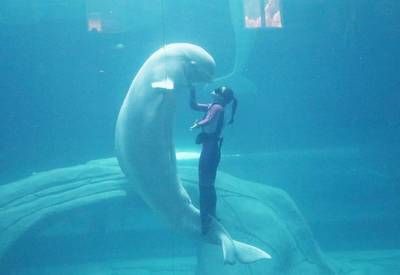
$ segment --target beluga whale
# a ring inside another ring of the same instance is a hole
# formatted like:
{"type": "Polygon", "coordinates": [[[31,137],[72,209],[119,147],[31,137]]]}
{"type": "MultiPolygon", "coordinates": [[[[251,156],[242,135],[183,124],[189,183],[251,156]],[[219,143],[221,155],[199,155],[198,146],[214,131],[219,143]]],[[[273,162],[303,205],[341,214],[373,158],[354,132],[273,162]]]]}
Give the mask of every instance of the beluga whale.
{"type": "Polygon", "coordinates": [[[153,53],[143,64],[134,78],[121,107],[116,123],[115,138],[116,155],[121,168],[131,186],[152,210],[160,216],[174,229],[192,237],[221,247],[224,263],[233,264],[237,262],[250,263],[258,260],[272,258],[268,253],[259,248],[233,239],[221,223],[214,218],[208,234],[202,236],[199,210],[194,206],[187,192],[178,178],[173,133],[176,98],[186,92],[191,85],[206,83],[212,81],[216,65],[212,56],[205,50],[199,46],[187,43],[173,43],[164,46],[153,53]]]}

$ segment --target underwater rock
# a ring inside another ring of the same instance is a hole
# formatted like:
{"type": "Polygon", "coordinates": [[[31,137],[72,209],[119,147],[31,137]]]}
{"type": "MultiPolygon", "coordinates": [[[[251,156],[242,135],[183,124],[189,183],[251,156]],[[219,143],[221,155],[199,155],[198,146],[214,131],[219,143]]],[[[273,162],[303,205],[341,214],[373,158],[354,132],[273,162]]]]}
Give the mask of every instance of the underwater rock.
{"type": "MultiPolygon", "coordinates": [[[[229,231],[233,237],[264,249],[272,254],[272,260],[259,261],[253,264],[245,265],[238,264],[231,266],[222,265],[222,252],[220,247],[203,243],[198,244],[197,255],[193,252],[193,257],[197,257],[197,267],[193,266],[193,273],[205,275],[218,274],[305,274],[309,275],[326,274],[335,274],[327,262],[313,238],[312,234],[300,212],[294,203],[284,191],[256,183],[247,181],[219,172],[217,179],[218,205],[218,215],[222,223],[229,231]]],[[[19,181],[0,186],[0,263],[7,250],[26,232],[40,221],[48,217],[61,216],[69,210],[87,207],[95,203],[120,200],[128,196],[126,180],[114,158],[91,161],[86,164],[67,168],[63,168],[39,173],[19,181]]],[[[188,192],[196,205],[198,196],[197,183],[197,169],[193,167],[178,166],[179,176],[188,192]]],[[[114,207],[113,211],[121,212],[129,210],[114,207]]],[[[133,200],[141,200],[137,197],[131,196],[133,200]]],[[[169,274],[166,269],[162,274],[169,274]]],[[[163,227],[159,230],[168,230],[163,227]]]]}
{"type": "MultiPolygon", "coordinates": [[[[272,260],[262,261],[249,265],[226,266],[219,261],[221,252],[214,246],[207,244],[202,244],[198,250],[198,267],[197,274],[296,274],[322,274],[334,274],[333,270],[325,259],[313,237],[311,232],[299,210],[287,194],[282,190],[237,178],[225,173],[220,172],[217,177],[218,209],[218,216],[234,238],[238,239],[261,248],[272,254],[272,260]]],[[[196,180],[197,170],[192,168],[180,168],[179,173],[183,182],[187,181],[185,175],[196,180]]],[[[192,179],[191,184],[184,184],[192,198],[197,198],[196,183],[192,179]]]]}

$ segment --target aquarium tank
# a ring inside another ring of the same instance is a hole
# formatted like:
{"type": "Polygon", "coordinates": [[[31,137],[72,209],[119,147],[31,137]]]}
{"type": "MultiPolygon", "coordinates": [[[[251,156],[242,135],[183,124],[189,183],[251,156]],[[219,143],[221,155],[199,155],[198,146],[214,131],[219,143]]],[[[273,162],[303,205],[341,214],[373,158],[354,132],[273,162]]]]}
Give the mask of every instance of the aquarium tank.
{"type": "Polygon", "coordinates": [[[262,275],[272,274],[289,275],[389,275],[400,274],[400,48],[400,2],[391,0],[111,0],[2,0],[0,7],[0,275],[100,274],[119,275],[131,274],[262,275]]]}

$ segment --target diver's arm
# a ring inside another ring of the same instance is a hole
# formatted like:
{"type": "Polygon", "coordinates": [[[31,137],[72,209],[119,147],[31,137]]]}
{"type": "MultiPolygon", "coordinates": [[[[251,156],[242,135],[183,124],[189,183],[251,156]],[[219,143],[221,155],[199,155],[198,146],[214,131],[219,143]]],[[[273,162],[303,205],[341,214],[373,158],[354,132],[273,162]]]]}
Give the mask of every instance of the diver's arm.
{"type": "Polygon", "coordinates": [[[190,89],[190,106],[193,110],[200,111],[207,111],[208,109],[208,105],[206,104],[201,104],[197,103],[196,95],[196,91],[194,87],[192,86],[188,89],[190,89]]]}
{"type": "Polygon", "coordinates": [[[222,106],[218,104],[213,104],[209,109],[205,117],[206,118],[204,118],[196,123],[199,126],[203,126],[210,123],[212,121],[217,118],[218,115],[223,111],[223,107],[222,106]]]}
{"type": "Polygon", "coordinates": [[[204,119],[200,120],[201,121],[196,121],[190,129],[192,130],[199,127],[204,126],[208,124],[212,121],[218,118],[216,117],[223,111],[223,107],[222,106],[218,104],[213,104],[209,109],[204,119]]]}

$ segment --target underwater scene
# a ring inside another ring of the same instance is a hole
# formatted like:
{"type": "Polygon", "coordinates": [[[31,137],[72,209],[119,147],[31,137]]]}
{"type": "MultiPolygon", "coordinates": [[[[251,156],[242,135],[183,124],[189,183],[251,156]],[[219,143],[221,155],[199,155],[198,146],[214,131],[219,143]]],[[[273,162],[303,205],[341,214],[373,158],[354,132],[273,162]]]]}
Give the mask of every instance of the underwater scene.
{"type": "Polygon", "coordinates": [[[0,275],[151,275],[268,275],[400,275],[400,52],[400,2],[391,0],[93,0],[2,0],[0,8],[0,275]]]}

